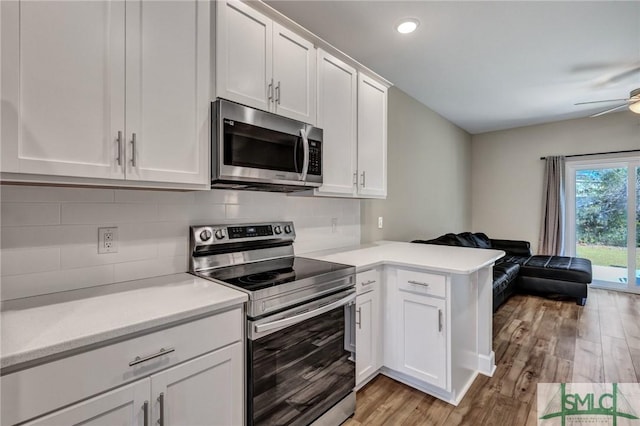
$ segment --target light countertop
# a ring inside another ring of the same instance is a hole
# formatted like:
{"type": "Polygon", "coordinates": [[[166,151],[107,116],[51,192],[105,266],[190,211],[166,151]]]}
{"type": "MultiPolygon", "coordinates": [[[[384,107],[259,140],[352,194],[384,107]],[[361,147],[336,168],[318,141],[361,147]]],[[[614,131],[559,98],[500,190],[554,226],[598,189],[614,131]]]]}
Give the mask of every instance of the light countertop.
{"type": "Polygon", "coordinates": [[[216,312],[245,302],[248,296],[239,291],[184,273],[109,285],[4,302],[0,313],[1,341],[0,368],[5,368],[120,337],[189,318],[216,312]]]}
{"type": "Polygon", "coordinates": [[[482,249],[402,242],[380,241],[375,243],[354,247],[335,249],[304,254],[300,256],[340,263],[355,265],[358,272],[375,266],[384,264],[398,266],[420,268],[447,273],[467,275],[493,263],[506,254],[501,250],[482,249]]]}

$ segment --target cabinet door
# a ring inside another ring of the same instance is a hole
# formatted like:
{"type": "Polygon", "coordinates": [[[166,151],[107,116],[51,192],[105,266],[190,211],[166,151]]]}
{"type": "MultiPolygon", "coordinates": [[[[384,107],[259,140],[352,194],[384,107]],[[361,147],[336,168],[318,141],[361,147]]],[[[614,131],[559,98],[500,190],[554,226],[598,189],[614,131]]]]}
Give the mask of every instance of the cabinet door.
{"type": "Polygon", "coordinates": [[[366,379],[378,369],[378,361],[379,357],[378,350],[378,342],[380,331],[378,326],[379,310],[379,295],[378,291],[372,291],[357,296],[356,303],[356,385],[359,385],[362,381],[366,379]]]}
{"type": "Polygon", "coordinates": [[[316,191],[317,193],[354,195],[355,189],[355,184],[357,164],[357,73],[355,69],[319,49],[318,58],[318,99],[317,126],[323,129],[322,163],[323,167],[323,185],[316,191]]]}
{"type": "Polygon", "coordinates": [[[163,425],[168,426],[199,425],[242,425],[244,416],[244,404],[243,347],[241,343],[237,343],[162,372],[151,377],[152,411],[152,424],[156,424],[162,414],[164,420],[163,425]]]}
{"type": "MultiPolygon", "coordinates": [[[[144,420],[149,419],[149,379],[143,379],[132,384],[121,387],[109,392],[55,412],[28,423],[24,426],[70,426],[74,425],[93,426],[146,426],[150,423],[144,420]]],[[[59,386],[65,386],[61,382],[59,386]]]]}
{"type": "Polygon", "coordinates": [[[273,97],[273,86],[269,86],[272,82],[272,35],[273,24],[270,19],[239,1],[217,1],[216,59],[216,96],[241,103],[245,105],[264,110],[270,110],[273,97]]]}
{"type": "Polygon", "coordinates": [[[275,112],[281,115],[315,125],[316,119],[316,53],[313,44],[298,35],[276,23],[273,23],[273,67],[275,112]]]}
{"type": "Polygon", "coordinates": [[[359,174],[358,191],[359,195],[382,198],[386,197],[387,177],[387,90],[385,86],[363,74],[359,74],[358,87],[358,170],[359,174]]]}
{"type": "Polygon", "coordinates": [[[118,148],[118,132],[124,132],[125,58],[125,7],[121,1],[14,1],[2,2],[2,139],[2,171],[38,174],[100,178],[122,178],[125,170],[117,164],[118,148]]]}
{"type": "Polygon", "coordinates": [[[400,334],[400,356],[398,368],[402,372],[418,379],[445,389],[447,385],[446,338],[446,316],[444,300],[407,292],[399,291],[401,305],[399,327],[396,331],[400,334]]]}
{"type": "Polygon", "coordinates": [[[209,123],[209,90],[210,42],[209,25],[210,19],[209,2],[194,0],[144,2],[140,0],[129,0],[126,4],[127,28],[127,46],[126,137],[127,179],[163,182],[204,184],[208,181],[209,123]]]}

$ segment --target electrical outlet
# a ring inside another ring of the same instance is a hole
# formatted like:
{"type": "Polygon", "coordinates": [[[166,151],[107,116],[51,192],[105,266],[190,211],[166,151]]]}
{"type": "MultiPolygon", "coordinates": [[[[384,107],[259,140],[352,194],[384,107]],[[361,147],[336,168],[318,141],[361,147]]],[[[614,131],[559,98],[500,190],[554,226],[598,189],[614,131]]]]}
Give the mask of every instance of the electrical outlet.
{"type": "Polygon", "coordinates": [[[337,231],[338,218],[335,218],[335,217],[331,219],[331,223],[332,233],[336,233],[337,231]]]}
{"type": "Polygon", "coordinates": [[[104,227],[102,228],[98,228],[98,254],[111,253],[118,253],[118,227],[104,227]]]}
{"type": "Polygon", "coordinates": [[[383,229],[383,217],[381,216],[379,217],[378,218],[378,229],[383,229]]]}

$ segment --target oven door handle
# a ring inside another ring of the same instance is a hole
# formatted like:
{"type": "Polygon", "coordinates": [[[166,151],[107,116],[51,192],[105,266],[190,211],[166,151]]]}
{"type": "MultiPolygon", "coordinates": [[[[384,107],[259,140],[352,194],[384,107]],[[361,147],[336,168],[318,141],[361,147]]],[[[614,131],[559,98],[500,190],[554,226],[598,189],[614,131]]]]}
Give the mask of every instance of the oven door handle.
{"type": "Polygon", "coordinates": [[[341,306],[347,305],[355,300],[356,296],[355,290],[354,292],[345,297],[334,302],[332,302],[317,309],[288,317],[267,323],[254,325],[254,331],[257,333],[261,333],[291,325],[330,311],[341,306]]]}

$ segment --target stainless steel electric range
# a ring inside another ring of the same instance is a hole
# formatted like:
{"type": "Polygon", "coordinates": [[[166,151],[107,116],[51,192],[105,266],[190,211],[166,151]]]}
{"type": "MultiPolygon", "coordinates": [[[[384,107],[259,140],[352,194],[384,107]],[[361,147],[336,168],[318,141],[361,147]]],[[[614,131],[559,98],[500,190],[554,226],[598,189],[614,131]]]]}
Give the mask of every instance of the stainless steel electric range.
{"type": "Polygon", "coordinates": [[[248,293],[246,332],[247,340],[247,425],[277,425],[339,424],[354,413],[355,407],[355,366],[349,352],[351,331],[347,329],[355,301],[355,267],[341,264],[294,256],[295,229],[292,222],[196,226],[190,228],[191,273],[248,293]]]}

